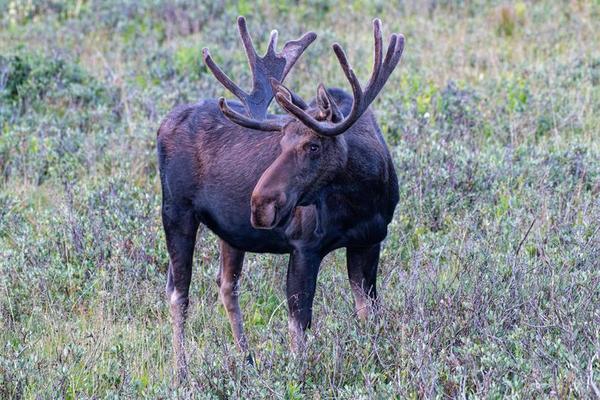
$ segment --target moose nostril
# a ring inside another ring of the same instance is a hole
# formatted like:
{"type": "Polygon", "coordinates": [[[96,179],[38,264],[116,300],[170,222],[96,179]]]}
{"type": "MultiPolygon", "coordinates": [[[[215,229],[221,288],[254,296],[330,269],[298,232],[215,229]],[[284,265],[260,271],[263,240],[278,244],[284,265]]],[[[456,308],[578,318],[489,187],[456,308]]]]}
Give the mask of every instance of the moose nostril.
{"type": "Polygon", "coordinates": [[[284,192],[280,191],[281,192],[277,192],[258,194],[254,194],[251,198],[251,205],[255,207],[259,207],[267,205],[271,203],[275,203],[275,206],[279,208],[283,206],[286,203],[287,197],[284,192]]]}
{"type": "Polygon", "coordinates": [[[286,202],[287,201],[287,197],[285,193],[285,192],[281,191],[283,192],[279,192],[278,199],[277,198],[277,203],[279,207],[283,206],[286,202]]]}
{"type": "Polygon", "coordinates": [[[268,202],[256,207],[252,207],[251,218],[251,224],[256,228],[265,229],[269,229],[275,225],[277,213],[277,207],[275,202],[268,202]]]}

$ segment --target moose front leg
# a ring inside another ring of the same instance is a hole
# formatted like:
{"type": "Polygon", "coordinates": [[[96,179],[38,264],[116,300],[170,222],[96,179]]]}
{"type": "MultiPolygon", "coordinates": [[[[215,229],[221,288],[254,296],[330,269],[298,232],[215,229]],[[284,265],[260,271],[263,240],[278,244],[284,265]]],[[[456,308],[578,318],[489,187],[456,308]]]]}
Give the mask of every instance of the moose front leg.
{"type": "Polygon", "coordinates": [[[170,312],[172,320],[173,336],[172,340],[177,379],[181,382],[187,377],[187,365],[185,351],[184,331],[189,303],[189,289],[191,281],[193,253],[198,225],[193,214],[189,212],[179,212],[168,206],[163,206],[163,221],[170,260],[167,277],[166,292],[167,298],[170,305],[170,312]]]}
{"type": "Polygon", "coordinates": [[[217,278],[217,283],[219,287],[219,292],[221,300],[227,312],[230,322],[235,342],[240,351],[244,353],[248,353],[248,345],[243,328],[243,319],[239,304],[239,280],[242,270],[244,256],[244,252],[234,248],[224,241],[220,239],[220,250],[221,256],[219,272],[217,278]]]}
{"type": "Polygon", "coordinates": [[[376,304],[377,299],[376,284],[376,279],[380,250],[380,243],[373,246],[361,248],[355,247],[352,248],[348,247],[346,253],[348,274],[352,291],[354,296],[356,313],[361,320],[366,320],[370,311],[376,304]]]}
{"type": "Polygon", "coordinates": [[[315,293],[317,277],[321,260],[320,255],[310,252],[304,252],[296,250],[290,254],[290,257],[287,274],[287,299],[289,311],[289,319],[288,324],[292,350],[296,353],[303,352],[305,343],[305,331],[310,327],[312,318],[312,306],[315,293]]]}

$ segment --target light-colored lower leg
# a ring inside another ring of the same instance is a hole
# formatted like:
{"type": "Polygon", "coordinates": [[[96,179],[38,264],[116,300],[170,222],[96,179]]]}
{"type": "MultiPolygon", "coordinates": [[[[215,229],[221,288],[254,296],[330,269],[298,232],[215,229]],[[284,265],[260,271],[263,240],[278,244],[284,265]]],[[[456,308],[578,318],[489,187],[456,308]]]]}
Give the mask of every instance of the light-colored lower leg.
{"type": "Polygon", "coordinates": [[[361,321],[365,321],[368,319],[371,309],[371,301],[366,297],[362,291],[362,289],[354,290],[355,307],[356,313],[358,317],[361,321]]]}
{"type": "Polygon", "coordinates": [[[290,344],[292,352],[297,355],[304,353],[306,342],[306,335],[299,322],[290,317],[288,324],[288,329],[290,337],[290,344]]]}
{"type": "MultiPolygon", "coordinates": [[[[248,350],[248,344],[243,327],[243,318],[239,304],[238,282],[227,281],[223,280],[220,286],[220,294],[221,300],[227,312],[231,326],[235,342],[240,351],[246,353],[248,350]]],[[[224,279],[223,275],[220,279],[224,279]]]]}
{"type": "Polygon", "coordinates": [[[180,382],[185,380],[187,376],[187,363],[185,351],[185,344],[184,327],[187,316],[188,304],[188,299],[183,297],[174,289],[169,299],[172,322],[173,337],[172,338],[174,359],[177,372],[177,377],[180,382]]]}
{"type": "Polygon", "coordinates": [[[361,321],[366,321],[373,312],[375,307],[373,300],[365,291],[362,287],[353,284],[351,285],[355,304],[355,310],[358,317],[361,321]]]}

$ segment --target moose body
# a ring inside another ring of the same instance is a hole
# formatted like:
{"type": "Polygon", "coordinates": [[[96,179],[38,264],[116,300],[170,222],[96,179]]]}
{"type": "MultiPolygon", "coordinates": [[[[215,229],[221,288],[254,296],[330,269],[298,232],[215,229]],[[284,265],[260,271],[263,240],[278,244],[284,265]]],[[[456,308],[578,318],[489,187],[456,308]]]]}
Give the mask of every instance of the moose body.
{"type": "MultiPolygon", "coordinates": [[[[157,147],[163,197],[162,216],[170,259],[166,289],[173,321],[173,343],[179,378],[185,377],[184,326],[188,307],[193,253],[198,227],[203,223],[220,238],[221,264],[217,279],[220,295],[228,313],[236,343],[242,351],[248,351],[248,344],[243,331],[241,311],[238,302],[238,285],[245,252],[290,254],[286,288],[290,317],[289,326],[293,349],[303,348],[305,330],[311,325],[312,305],[320,263],[324,256],[337,248],[346,248],[348,272],[359,316],[364,318],[376,299],[376,275],[381,241],[385,238],[398,198],[398,184],[391,157],[372,112],[365,107],[357,116],[357,90],[353,83],[353,96],[340,89],[326,89],[321,85],[315,100],[307,104],[278,82],[287,72],[276,74],[268,89],[256,83],[265,80],[249,55],[255,78],[255,93],[260,88],[263,101],[259,110],[252,109],[251,101],[226,103],[222,100],[207,99],[192,105],[178,106],[169,113],[158,130],[157,147]],[[326,135],[306,125],[321,120],[326,129],[351,121],[341,134],[326,135]],[[275,95],[282,108],[298,118],[266,114],[266,107],[275,95]],[[254,112],[261,120],[250,118],[254,112]]],[[[295,53],[286,59],[287,71],[314,37],[289,43],[297,45],[295,53]]],[[[205,52],[205,60],[217,78],[228,88],[227,80],[205,52]]],[[[248,53],[249,38],[242,18],[237,21],[248,53]]],[[[269,48],[275,48],[273,36],[269,48]]]]}
{"type": "Polygon", "coordinates": [[[364,129],[363,123],[369,128],[376,126],[372,115],[369,111],[344,135],[348,146],[348,163],[319,194],[317,198],[299,204],[287,218],[285,222],[272,229],[256,229],[251,224],[250,198],[253,190],[262,174],[275,160],[280,153],[281,133],[255,131],[239,127],[221,115],[215,100],[203,100],[197,104],[177,107],[164,121],[159,131],[158,148],[163,194],[163,215],[168,220],[175,220],[183,214],[203,224],[231,246],[244,251],[260,253],[290,253],[299,247],[310,247],[323,256],[340,247],[364,247],[381,242],[385,237],[398,197],[397,178],[380,130],[364,129]],[[314,203],[319,203],[322,233],[316,233],[317,209],[314,203]]]}

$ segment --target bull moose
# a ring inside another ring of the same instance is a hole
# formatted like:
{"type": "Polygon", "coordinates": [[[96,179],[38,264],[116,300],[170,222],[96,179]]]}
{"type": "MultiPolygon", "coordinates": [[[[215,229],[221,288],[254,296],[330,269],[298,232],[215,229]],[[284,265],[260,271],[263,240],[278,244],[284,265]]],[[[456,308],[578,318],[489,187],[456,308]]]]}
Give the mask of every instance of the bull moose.
{"type": "Polygon", "coordinates": [[[162,193],[162,218],[170,260],[166,287],[173,327],[173,347],[178,376],[183,379],[187,372],[184,344],[184,328],[188,306],[194,247],[199,224],[204,224],[220,238],[220,267],[217,278],[220,296],[228,315],[236,344],[241,351],[248,353],[248,343],[243,330],[242,315],[238,301],[238,286],[245,252],[289,254],[286,288],[289,317],[288,324],[292,349],[297,352],[304,347],[305,331],[311,324],[313,299],[321,260],[330,252],[339,248],[346,248],[347,269],[358,317],[366,318],[376,299],[376,276],[381,245],[399,199],[397,178],[389,152],[375,118],[369,107],[399,62],[404,48],[404,36],[392,33],[384,56],[380,19],[373,20],[374,42],[374,61],[370,79],[363,90],[339,43],[333,44],[333,50],[351,87],[352,94],[319,83],[315,99],[308,104],[281,83],[300,56],[317,37],[312,31],[298,39],[286,42],[281,51],[276,51],[277,31],[272,31],[266,53],[262,57],[257,54],[242,16],[236,21],[253,77],[252,91],[248,94],[237,85],[216,65],[207,49],[202,50],[205,64],[220,83],[241,101],[228,103],[224,98],[202,100],[195,104],[177,106],[163,120],[158,131],[157,146],[162,193]],[[273,98],[286,113],[282,115],[267,114],[267,109],[273,98]]]}

